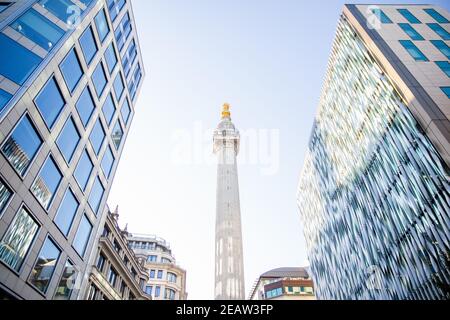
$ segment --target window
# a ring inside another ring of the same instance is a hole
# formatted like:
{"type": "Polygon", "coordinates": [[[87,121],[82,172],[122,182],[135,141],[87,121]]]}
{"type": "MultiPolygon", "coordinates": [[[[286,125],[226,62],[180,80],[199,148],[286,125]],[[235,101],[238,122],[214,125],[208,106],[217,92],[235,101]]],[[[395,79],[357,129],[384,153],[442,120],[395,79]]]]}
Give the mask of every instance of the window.
{"type": "Polygon", "coordinates": [[[145,292],[146,294],[151,296],[152,294],[152,292],[153,286],[146,286],[145,288],[145,292]]]}
{"type": "Polygon", "coordinates": [[[135,40],[133,39],[125,52],[123,57],[122,58],[123,65],[126,77],[128,77],[129,74],[131,70],[131,68],[137,56],[137,51],[136,47],[135,40]]]}
{"type": "Polygon", "coordinates": [[[74,248],[81,257],[83,257],[85,253],[88,244],[92,229],[92,225],[87,217],[84,215],[80,223],[73,245],[74,248]]]}
{"type": "Polygon", "coordinates": [[[117,273],[112,266],[111,268],[110,266],[107,277],[108,281],[111,285],[111,286],[115,287],[116,282],[117,278],[117,273]]]}
{"type": "Polygon", "coordinates": [[[80,140],[80,135],[71,116],[66,123],[60,135],[57,140],[57,144],[67,163],[70,163],[78,144],[80,140]]]}
{"type": "Polygon", "coordinates": [[[125,124],[128,124],[128,121],[131,113],[131,109],[129,104],[128,99],[125,99],[125,100],[122,106],[121,111],[122,118],[125,124]]]}
{"type": "Polygon", "coordinates": [[[48,236],[39,254],[38,258],[32,271],[29,278],[30,283],[39,290],[45,294],[47,290],[52,277],[60,256],[61,251],[48,236]]]}
{"type": "Polygon", "coordinates": [[[373,10],[372,8],[372,13],[376,15],[380,21],[380,22],[384,24],[389,24],[393,22],[389,19],[389,18],[382,10],[378,8],[374,8],[373,10]]]}
{"type": "Polygon", "coordinates": [[[0,13],[4,11],[8,8],[11,3],[12,2],[3,2],[1,3],[0,4],[0,13]]]}
{"type": "Polygon", "coordinates": [[[10,26],[18,32],[26,37],[38,45],[45,50],[50,51],[54,46],[62,37],[64,35],[64,31],[56,25],[32,8],[25,12],[22,16],[13,22],[10,26]]]}
{"type": "Polygon", "coordinates": [[[68,236],[79,206],[79,203],[76,198],[74,194],[70,188],[68,188],[65,194],[62,202],[57,212],[55,219],[55,223],[62,233],[66,236],[68,236]]]}
{"type": "Polygon", "coordinates": [[[123,18],[120,23],[115,30],[115,35],[116,39],[119,49],[120,52],[124,46],[126,41],[132,30],[132,28],[129,13],[127,13],[123,18]]]}
{"type": "Polygon", "coordinates": [[[10,100],[12,97],[12,95],[11,94],[7,92],[2,89],[0,89],[0,113],[6,105],[10,100]]]}
{"type": "Polygon", "coordinates": [[[87,65],[90,65],[98,50],[93,33],[92,28],[90,25],[84,32],[81,36],[79,40],[85,60],[87,65]]]}
{"type": "Polygon", "coordinates": [[[93,128],[89,138],[90,141],[95,153],[98,155],[100,151],[105,137],[105,133],[99,117],[96,123],[93,128]]]}
{"type": "Polygon", "coordinates": [[[2,33],[0,33],[0,50],[0,67],[0,75],[11,80],[17,84],[22,86],[42,60],[41,58],[2,33]],[[14,60],[10,58],[14,56],[14,60]]]}
{"type": "Polygon", "coordinates": [[[97,268],[101,273],[103,270],[103,268],[105,264],[106,259],[102,253],[100,253],[97,263],[96,268],[97,266],[97,268]]]}
{"type": "Polygon", "coordinates": [[[93,169],[93,165],[91,160],[86,150],[85,149],[74,173],[74,175],[80,187],[83,191],[85,191],[91,174],[93,169]]]}
{"type": "Polygon", "coordinates": [[[169,288],[166,288],[165,291],[165,299],[168,300],[175,300],[175,294],[176,294],[174,290],[169,288]]]}
{"type": "Polygon", "coordinates": [[[89,204],[96,215],[100,207],[100,203],[101,203],[104,192],[104,188],[99,178],[97,177],[92,189],[89,199],[89,204]]]}
{"type": "Polygon", "coordinates": [[[172,261],[167,258],[163,257],[161,259],[161,263],[168,264],[172,263],[170,262],[172,261]]]}
{"type": "Polygon", "coordinates": [[[110,126],[114,116],[115,110],[115,106],[112,97],[111,92],[107,97],[107,99],[106,99],[102,109],[105,119],[108,125],[109,126],[110,126]]]}
{"type": "Polygon", "coordinates": [[[150,255],[147,257],[147,261],[150,262],[156,262],[157,260],[157,256],[155,255],[150,255]]]}
{"type": "Polygon", "coordinates": [[[123,130],[118,120],[117,122],[112,133],[112,139],[117,150],[120,148],[121,143],[123,135],[123,130]]]}
{"type": "Polygon", "coordinates": [[[124,6],[126,1],[124,0],[107,0],[107,3],[109,11],[110,16],[112,21],[114,21],[124,6]]]}
{"type": "Polygon", "coordinates": [[[35,220],[24,207],[22,207],[13,221],[10,225],[1,242],[0,243],[0,260],[17,272],[19,271],[30,248],[38,232],[39,226],[35,220]]]}
{"type": "Polygon", "coordinates": [[[113,84],[116,97],[117,101],[119,102],[121,98],[124,91],[124,86],[122,77],[120,72],[119,72],[114,81],[114,84],[113,84]]]}
{"type": "Polygon", "coordinates": [[[155,297],[159,297],[160,295],[160,290],[161,290],[160,286],[156,286],[155,289],[155,297]]]}
{"type": "Polygon", "coordinates": [[[155,278],[155,270],[150,270],[150,278],[153,279],[155,278]]]}
{"type": "Polygon", "coordinates": [[[75,6],[74,3],[69,0],[40,0],[39,3],[42,7],[46,9],[59,19],[69,25],[74,25],[79,17],[76,13],[81,13],[84,11],[80,8],[75,6]]]}
{"type": "Polygon", "coordinates": [[[404,18],[408,20],[408,22],[412,23],[413,24],[420,24],[421,22],[407,9],[398,9],[398,11],[404,18]]]}
{"type": "Polygon", "coordinates": [[[443,16],[434,9],[428,8],[430,9],[424,9],[425,12],[429,14],[432,18],[436,20],[436,22],[441,23],[449,23],[449,21],[443,16]]]}
{"type": "Polygon", "coordinates": [[[106,76],[104,70],[101,60],[92,75],[92,80],[98,97],[100,98],[106,86],[107,82],[106,76]]]}
{"type": "Polygon", "coordinates": [[[74,48],[68,53],[68,54],[60,65],[60,70],[63,76],[70,93],[74,93],[73,92],[80,80],[83,75],[83,72],[81,68],[79,60],[74,48]]]}
{"type": "Polygon", "coordinates": [[[98,35],[101,42],[103,43],[107,36],[109,32],[109,28],[105,13],[103,9],[97,14],[97,16],[95,18],[95,23],[98,35]]]}
{"type": "Polygon", "coordinates": [[[65,101],[57,84],[53,76],[47,83],[36,98],[35,103],[39,110],[48,128],[52,128],[57,118],[65,105],[65,101]]]}
{"type": "Polygon", "coordinates": [[[105,51],[105,58],[109,72],[111,75],[114,69],[117,64],[117,59],[113,43],[112,41],[111,43],[105,51]]]}
{"type": "Polygon", "coordinates": [[[96,300],[97,295],[98,297],[99,290],[95,285],[91,284],[90,287],[88,295],[87,300],[96,300]]]}
{"type": "Polygon", "coordinates": [[[29,116],[25,115],[21,120],[3,146],[2,151],[5,156],[20,176],[24,176],[32,161],[36,155],[42,143],[42,140],[30,120],[29,116]]]}
{"type": "Polygon", "coordinates": [[[76,108],[80,118],[85,128],[88,124],[95,109],[95,105],[92,96],[91,92],[88,86],[86,86],[76,104],[76,108]]]}
{"type": "Polygon", "coordinates": [[[172,283],[176,283],[177,281],[177,275],[173,273],[169,272],[167,274],[167,280],[172,283]]]}
{"type": "Polygon", "coordinates": [[[446,59],[450,59],[450,49],[446,43],[444,41],[440,40],[431,40],[431,42],[437,49],[441,51],[441,53],[445,55],[448,58],[446,59]]]}
{"type": "Polygon", "coordinates": [[[446,95],[450,100],[450,87],[441,87],[441,90],[445,93],[443,94],[447,94],[446,95]]]}
{"type": "Polygon", "coordinates": [[[67,260],[62,273],[58,286],[55,293],[54,300],[69,300],[76,281],[77,273],[73,263],[67,260]]]}
{"type": "Polygon", "coordinates": [[[32,185],[31,190],[34,195],[44,208],[48,210],[58,187],[62,179],[62,175],[51,155],[47,159],[47,160],[41,170],[40,174],[32,185]]]}
{"type": "Polygon", "coordinates": [[[85,5],[87,7],[95,0],[78,0],[85,5]]]}
{"type": "Polygon", "coordinates": [[[13,194],[12,190],[10,189],[2,179],[0,179],[0,218],[2,213],[8,204],[13,194]]]}
{"type": "Polygon", "coordinates": [[[399,40],[400,43],[416,61],[428,61],[428,60],[422,52],[414,45],[412,41],[408,40],[399,40]]]}
{"type": "Polygon", "coordinates": [[[439,62],[435,62],[444,73],[449,77],[450,77],[450,63],[447,61],[437,61],[439,62]]]}
{"type": "Polygon", "coordinates": [[[129,89],[131,96],[131,97],[134,101],[137,91],[142,75],[141,69],[139,64],[137,64],[134,73],[129,82],[129,89]]]}
{"type": "Polygon", "coordinates": [[[289,293],[293,293],[293,288],[294,287],[290,286],[289,285],[288,290],[289,293]]]}
{"type": "Polygon", "coordinates": [[[157,277],[158,279],[162,279],[163,277],[163,271],[162,270],[158,270],[157,277]]]}
{"type": "Polygon", "coordinates": [[[406,34],[413,40],[424,40],[424,39],[410,24],[406,23],[399,23],[399,25],[406,34]]]}
{"type": "Polygon", "coordinates": [[[114,164],[114,157],[110,147],[108,147],[103,157],[103,159],[101,165],[103,172],[106,178],[109,178],[114,164]]]}
{"type": "Polygon", "coordinates": [[[427,25],[437,34],[444,40],[450,40],[450,33],[443,28],[443,27],[436,23],[428,23],[427,25]]]}

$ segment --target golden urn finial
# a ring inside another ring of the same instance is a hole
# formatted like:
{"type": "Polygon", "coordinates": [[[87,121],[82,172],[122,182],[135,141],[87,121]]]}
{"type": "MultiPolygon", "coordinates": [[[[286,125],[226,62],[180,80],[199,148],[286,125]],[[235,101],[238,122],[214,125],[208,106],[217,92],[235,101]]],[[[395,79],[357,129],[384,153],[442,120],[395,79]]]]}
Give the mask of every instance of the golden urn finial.
{"type": "Polygon", "coordinates": [[[228,103],[224,103],[223,107],[222,108],[222,119],[229,118],[230,118],[231,114],[230,111],[230,105],[228,103]]]}

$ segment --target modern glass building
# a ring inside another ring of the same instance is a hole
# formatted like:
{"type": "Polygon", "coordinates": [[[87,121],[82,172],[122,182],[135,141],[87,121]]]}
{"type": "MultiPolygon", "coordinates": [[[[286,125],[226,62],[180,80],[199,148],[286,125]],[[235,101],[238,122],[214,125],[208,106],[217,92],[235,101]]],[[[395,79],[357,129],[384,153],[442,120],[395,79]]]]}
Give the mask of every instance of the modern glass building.
{"type": "Polygon", "coordinates": [[[449,49],[450,13],[438,7],[426,5],[346,5],[340,18],[321,97],[298,189],[298,203],[303,223],[317,299],[450,299],[450,106],[449,49]]]}
{"type": "Polygon", "coordinates": [[[100,236],[106,219],[105,205],[133,116],[137,97],[145,74],[130,0],[19,0],[0,2],[0,298],[33,299],[77,299],[83,297],[87,285],[83,279],[89,265],[95,264],[92,249],[100,236]]]}

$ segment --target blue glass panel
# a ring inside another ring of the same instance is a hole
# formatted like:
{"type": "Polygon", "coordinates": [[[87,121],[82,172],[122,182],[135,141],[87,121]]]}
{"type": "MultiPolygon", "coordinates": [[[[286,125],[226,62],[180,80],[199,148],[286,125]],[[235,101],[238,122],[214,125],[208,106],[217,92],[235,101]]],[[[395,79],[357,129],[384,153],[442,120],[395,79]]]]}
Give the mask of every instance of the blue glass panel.
{"type": "Polygon", "coordinates": [[[80,135],[78,131],[72,118],[70,117],[66,123],[57,141],[57,144],[67,163],[70,163],[71,161],[77,146],[80,140],[80,135]]]}
{"type": "Polygon", "coordinates": [[[114,21],[124,6],[126,2],[125,0],[109,0],[107,1],[110,17],[111,15],[111,20],[114,21]]]}
{"type": "Polygon", "coordinates": [[[386,14],[380,9],[372,9],[373,14],[375,14],[381,22],[385,24],[389,24],[392,23],[392,22],[386,14]]]}
{"type": "Polygon", "coordinates": [[[65,101],[54,78],[51,78],[44,87],[36,98],[35,102],[45,122],[49,128],[52,128],[56,120],[60,113],[63,109],[65,105],[65,101]]]}
{"type": "Polygon", "coordinates": [[[92,225],[89,220],[86,216],[83,216],[83,217],[78,228],[76,236],[74,240],[73,246],[79,255],[82,257],[84,256],[89,240],[92,230],[92,225]]]}
{"type": "Polygon", "coordinates": [[[101,10],[97,15],[95,18],[95,22],[99,38],[102,43],[106,38],[109,32],[109,28],[108,24],[104,10],[101,10]]]}
{"type": "Polygon", "coordinates": [[[29,282],[37,289],[43,293],[46,293],[50,283],[61,253],[61,251],[50,238],[47,238],[39,254],[38,258],[32,271],[29,278],[29,282]]]}
{"type": "Polygon", "coordinates": [[[97,52],[97,47],[93,33],[92,28],[89,26],[84,32],[80,38],[79,40],[86,63],[89,65],[95,56],[97,52]]]}
{"type": "Polygon", "coordinates": [[[48,209],[53,198],[60,183],[62,179],[62,175],[55,163],[52,157],[48,157],[48,158],[41,171],[40,174],[33,184],[31,190],[38,200],[42,205],[46,209],[48,209]]]}
{"type": "Polygon", "coordinates": [[[26,13],[12,23],[11,27],[23,35],[37,44],[44,49],[48,51],[52,49],[57,42],[61,39],[64,34],[64,31],[56,25],[33,9],[29,9],[26,13]]]}
{"type": "Polygon", "coordinates": [[[0,90],[0,113],[9,101],[12,97],[13,96],[9,93],[1,89],[0,90]]]}
{"type": "Polygon", "coordinates": [[[124,91],[124,86],[122,78],[121,73],[119,72],[115,79],[113,84],[116,97],[117,101],[119,102],[121,98],[124,91]]]}
{"type": "Polygon", "coordinates": [[[131,113],[131,109],[129,105],[128,99],[125,99],[125,100],[121,109],[121,112],[122,118],[125,124],[128,124],[128,121],[131,113]]]}
{"type": "Polygon", "coordinates": [[[424,40],[424,39],[410,24],[406,23],[399,23],[399,25],[408,36],[413,40],[424,40]]]}
{"type": "Polygon", "coordinates": [[[76,108],[80,118],[85,128],[87,126],[95,109],[95,105],[89,88],[90,87],[86,86],[76,104],[76,108]]]}
{"type": "Polygon", "coordinates": [[[398,9],[398,12],[406,19],[411,23],[414,24],[420,24],[421,22],[407,9],[398,9]]]}
{"type": "Polygon", "coordinates": [[[445,93],[448,98],[450,98],[450,87],[441,87],[441,90],[445,93]]]}
{"type": "Polygon", "coordinates": [[[440,40],[431,40],[431,42],[437,49],[441,51],[441,53],[445,55],[448,58],[446,59],[450,59],[450,49],[446,43],[444,41],[440,40]]]}
{"type": "Polygon", "coordinates": [[[110,75],[113,71],[117,63],[117,59],[113,44],[112,42],[105,51],[105,58],[110,75]]]}
{"type": "Polygon", "coordinates": [[[90,141],[95,153],[98,155],[99,153],[105,137],[105,133],[99,117],[90,135],[90,141]]]}
{"type": "Polygon", "coordinates": [[[0,178],[0,217],[4,210],[7,206],[13,194],[12,190],[8,187],[6,183],[0,178]]]}
{"type": "Polygon", "coordinates": [[[0,3],[0,13],[6,10],[11,4],[12,3],[7,2],[5,3],[0,3]]]}
{"type": "Polygon", "coordinates": [[[93,170],[93,165],[91,160],[86,150],[85,150],[82,155],[80,160],[74,173],[74,175],[80,187],[83,191],[85,191],[91,174],[93,170]]]}
{"type": "Polygon", "coordinates": [[[121,126],[119,121],[117,121],[112,133],[112,139],[117,150],[120,148],[121,143],[123,136],[123,130],[121,126]]]}
{"type": "Polygon", "coordinates": [[[58,227],[62,233],[66,236],[68,236],[75,217],[77,211],[79,207],[79,203],[71,189],[69,188],[66,192],[62,202],[59,208],[55,218],[55,222],[58,227]]]}
{"type": "Polygon", "coordinates": [[[450,77],[450,63],[447,61],[437,61],[439,62],[435,62],[445,74],[449,77],[450,77]]]}
{"type": "Polygon", "coordinates": [[[115,108],[111,93],[109,94],[104,104],[103,108],[102,108],[105,119],[107,122],[109,127],[111,124],[111,120],[112,122],[115,112],[115,108]]]}
{"type": "Polygon", "coordinates": [[[23,176],[34,158],[38,150],[42,143],[42,141],[35,128],[32,124],[27,114],[19,123],[2,147],[2,151],[10,163],[21,176],[23,176]]]}
{"type": "Polygon", "coordinates": [[[102,63],[100,62],[96,68],[92,76],[92,80],[98,97],[100,98],[106,86],[107,82],[106,76],[104,70],[102,63]]]}
{"type": "Polygon", "coordinates": [[[440,14],[434,9],[430,9],[432,8],[428,9],[424,9],[424,11],[430,15],[432,17],[439,23],[449,23],[449,22],[445,17],[440,14]]]}
{"type": "Polygon", "coordinates": [[[79,19],[79,15],[84,11],[69,0],[40,0],[39,3],[42,7],[46,9],[59,19],[64,22],[70,25],[74,25],[77,21],[79,19]]]}
{"type": "Polygon", "coordinates": [[[416,61],[428,61],[428,60],[422,52],[414,45],[412,41],[408,40],[401,40],[399,41],[402,45],[408,52],[416,61]]]}
{"type": "Polygon", "coordinates": [[[24,83],[42,60],[41,58],[19,44],[2,33],[0,35],[0,75],[5,77],[22,86],[24,83]],[[10,58],[14,56],[14,60],[10,58]]]}
{"type": "Polygon", "coordinates": [[[108,147],[107,151],[106,151],[101,164],[103,172],[106,178],[109,178],[114,164],[114,157],[110,147],[108,147]]]}
{"type": "Polygon", "coordinates": [[[427,25],[435,32],[444,40],[450,40],[450,33],[445,30],[442,26],[436,23],[428,23],[427,25]]]}
{"type": "Polygon", "coordinates": [[[85,5],[87,7],[93,2],[97,0],[78,0],[85,5]]]}
{"type": "Polygon", "coordinates": [[[78,57],[74,49],[72,49],[68,54],[61,64],[60,69],[69,90],[72,94],[80,80],[83,75],[83,71],[82,71],[78,57]]]}
{"type": "Polygon", "coordinates": [[[94,212],[96,214],[97,214],[100,207],[100,203],[101,203],[104,192],[104,188],[99,178],[97,177],[92,189],[89,199],[89,204],[94,212]]]}

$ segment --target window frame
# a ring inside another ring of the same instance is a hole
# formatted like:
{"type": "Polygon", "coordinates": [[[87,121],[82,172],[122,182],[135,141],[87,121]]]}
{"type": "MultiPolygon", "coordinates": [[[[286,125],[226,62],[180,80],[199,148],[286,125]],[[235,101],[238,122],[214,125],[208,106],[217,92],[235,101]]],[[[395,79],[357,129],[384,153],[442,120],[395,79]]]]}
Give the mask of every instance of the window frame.
{"type": "Polygon", "coordinates": [[[46,126],[49,131],[52,131],[60,119],[62,114],[64,110],[67,106],[67,102],[62,91],[58,82],[56,79],[55,73],[52,73],[52,74],[38,92],[33,99],[33,103],[46,126]],[[62,107],[59,111],[52,124],[50,126],[47,122],[37,102],[37,100],[47,87],[51,81],[55,81],[54,82],[59,93],[64,103],[62,107]]]}
{"type": "MultiPolygon", "coordinates": [[[[4,212],[8,209],[10,204],[16,193],[12,187],[10,185],[4,178],[2,174],[0,174],[0,183],[4,185],[10,192],[11,194],[9,198],[5,203],[3,208],[0,208],[0,219],[2,219],[4,212]]],[[[6,231],[5,232],[6,234],[6,231]]]]}
{"type": "Polygon", "coordinates": [[[76,46],[72,46],[72,48],[68,50],[67,54],[64,57],[58,65],[58,68],[61,74],[67,89],[71,96],[73,96],[74,91],[75,92],[82,81],[82,80],[85,75],[81,61],[79,57],[79,55],[76,49],[76,46]],[[81,71],[81,75],[79,79],[77,81],[72,90],[69,88],[69,84],[68,84],[64,73],[61,68],[62,66],[67,60],[69,56],[72,52],[74,53],[79,67],[81,71]]]}
{"type": "Polygon", "coordinates": [[[96,40],[95,34],[92,25],[93,24],[89,24],[78,38],[78,42],[79,46],[81,49],[85,63],[89,67],[96,57],[99,52],[99,47],[96,40]],[[89,36],[87,34],[90,30],[90,34],[92,37],[93,43],[95,47],[95,52],[89,60],[87,58],[84,47],[83,48],[82,40],[86,38],[83,37],[89,36]]]}
{"type": "Polygon", "coordinates": [[[55,144],[62,157],[68,166],[70,166],[73,160],[77,150],[80,144],[82,137],[79,130],[73,117],[73,116],[72,112],[67,118],[67,119],[55,140],[55,144]],[[71,158],[72,159],[66,159],[64,154],[61,149],[58,142],[65,128],[69,121],[72,121],[73,126],[74,124],[75,129],[78,134],[78,140],[76,145],[72,153],[71,158]]]}
{"type": "Polygon", "coordinates": [[[81,205],[81,203],[77,197],[71,185],[69,183],[69,185],[65,191],[62,199],[60,203],[52,220],[54,222],[53,223],[60,232],[64,237],[66,239],[68,239],[71,231],[72,231],[73,226],[80,209],[81,205]],[[62,231],[56,220],[59,215],[61,207],[64,203],[67,197],[69,192],[72,193],[72,194],[74,198],[77,203],[77,207],[69,225],[68,228],[67,234],[65,234],[63,230],[62,231]]]}

